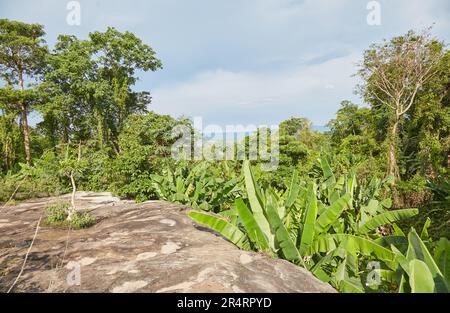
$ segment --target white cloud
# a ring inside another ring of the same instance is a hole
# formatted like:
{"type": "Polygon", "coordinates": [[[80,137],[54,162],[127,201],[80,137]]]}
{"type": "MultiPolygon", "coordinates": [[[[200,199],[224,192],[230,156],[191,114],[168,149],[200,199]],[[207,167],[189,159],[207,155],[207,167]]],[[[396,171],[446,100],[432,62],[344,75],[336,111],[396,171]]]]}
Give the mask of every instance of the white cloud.
{"type": "MultiPolygon", "coordinates": [[[[358,54],[333,59],[321,64],[305,66],[300,66],[291,70],[286,70],[266,72],[236,72],[219,69],[200,73],[188,81],[158,88],[153,91],[153,101],[151,108],[157,112],[174,115],[207,116],[224,113],[231,118],[234,114],[238,120],[240,114],[256,117],[254,123],[261,123],[261,112],[266,112],[269,105],[274,113],[267,117],[267,123],[284,111],[292,115],[301,115],[311,118],[315,124],[323,124],[332,116],[339,106],[339,101],[351,97],[356,81],[352,76],[356,70],[354,64],[359,58],[358,54]],[[322,114],[328,112],[326,116],[322,114]]],[[[240,122],[229,120],[228,123],[240,122]]]]}

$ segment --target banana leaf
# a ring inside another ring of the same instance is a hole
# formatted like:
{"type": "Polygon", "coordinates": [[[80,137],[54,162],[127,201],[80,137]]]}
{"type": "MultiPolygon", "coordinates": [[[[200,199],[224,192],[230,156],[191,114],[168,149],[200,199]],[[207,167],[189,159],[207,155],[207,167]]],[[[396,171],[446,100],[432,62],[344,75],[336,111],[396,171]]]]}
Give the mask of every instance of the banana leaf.
{"type": "Polygon", "coordinates": [[[319,217],[316,222],[315,228],[318,233],[326,232],[342,213],[347,206],[349,205],[351,198],[350,194],[346,194],[336,201],[323,212],[319,217]]]}
{"type": "Polygon", "coordinates": [[[216,231],[238,247],[244,250],[250,250],[250,244],[245,234],[236,226],[229,223],[225,220],[210,214],[203,212],[190,211],[188,215],[195,221],[212,229],[216,231]]]}
{"type": "Polygon", "coordinates": [[[425,222],[420,236],[422,240],[427,240],[429,239],[428,228],[429,228],[431,224],[431,220],[428,216],[426,221],[427,222],[425,222]]]}
{"type": "Polygon", "coordinates": [[[411,293],[433,293],[435,289],[435,284],[431,273],[428,267],[424,262],[417,259],[415,259],[409,262],[409,284],[411,288],[411,293]]]}
{"type": "Polygon", "coordinates": [[[409,246],[406,257],[410,261],[417,259],[424,262],[427,266],[434,280],[435,286],[437,292],[449,292],[449,289],[442,273],[436,263],[431,254],[426,246],[420,238],[414,229],[411,229],[410,233],[408,234],[409,246]]]}
{"type": "Polygon", "coordinates": [[[450,242],[449,240],[445,238],[441,238],[438,243],[435,249],[435,251],[434,258],[445,279],[448,286],[450,286],[450,242]]]}
{"type": "Polygon", "coordinates": [[[406,235],[405,234],[398,225],[394,223],[392,226],[393,226],[394,231],[394,235],[398,236],[402,236],[406,238],[406,235]]]}
{"type": "Polygon", "coordinates": [[[250,162],[247,160],[243,162],[243,168],[247,195],[254,218],[259,227],[264,234],[269,238],[269,242],[271,241],[270,236],[270,226],[264,214],[261,191],[257,184],[250,166],[250,162]]]}
{"type": "Polygon", "coordinates": [[[300,254],[305,256],[307,252],[311,250],[311,246],[313,242],[314,238],[315,227],[317,214],[317,204],[315,188],[314,184],[310,184],[308,191],[308,204],[305,221],[301,237],[300,244],[300,254]]]}
{"type": "Polygon", "coordinates": [[[407,218],[414,216],[418,214],[418,209],[402,209],[404,210],[389,211],[378,215],[370,219],[361,226],[359,227],[358,232],[361,234],[366,234],[373,230],[377,229],[380,226],[398,221],[407,218]]]}
{"type": "Polygon", "coordinates": [[[347,249],[351,250],[366,256],[374,255],[380,260],[384,261],[389,262],[394,260],[395,256],[394,252],[380,245],[369,239],[364,238],[359,236],[346,234],[333,234],[329,235],[339,244],[346,241],[346,245],[347,249]]]}
{"type": "Polygon", "coordinates": [[[390,246],[393,245],[399,249],[401,251],[406,252],[406,251],[408,247],[408,241],[407,237],[403,236],[397,236],[393,235],[395,236],[385,236],[375,239],[374,242],[386,248],[392,247],[390,246]]]}
{"type": "Polygon", "coordinates": [[[260,228],[255,219],[252,213],[245,204],[242,199],[236,199],[235,202],[236,209],[241,219],[242,223],[246,230],[249,237],[256,246],[262,251],[268,252],[270,250],[268,241],[267,237],[264,233],[260,228]]]}
{"type": "Polygon", "coordinates": [[[285,201],[285,206],[288,211],[295,202],[299,194],[300,189],[300,185],[298,181],[298,173],[295,169],[294,171],[288,191],[288,194],[285,201]]]}
{"type": "Polygon", "coordinates": [[[305,267],[305,265],[301,256],[294,243],[290,237],[288,232],[284,226],[282,221],[279,216],[276,210],[271,203],[267,203],[267,217],[269,221],[277,243],[280,248],[284,258],[290,261],[294,261],[299,262],[305,267]]]}

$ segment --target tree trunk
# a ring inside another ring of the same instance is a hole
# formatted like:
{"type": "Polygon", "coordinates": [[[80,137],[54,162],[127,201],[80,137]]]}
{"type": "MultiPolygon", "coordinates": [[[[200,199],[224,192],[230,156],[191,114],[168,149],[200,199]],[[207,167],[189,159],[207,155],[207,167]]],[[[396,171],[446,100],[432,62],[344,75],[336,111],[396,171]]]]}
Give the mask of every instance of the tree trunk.
{"type": "Polygon", "coordinates": [[[25,154],[26,158],[26,164],[31,165],[30,141],[29,132],[29,127],[27,117],[28,114],[26,105],[22,104],[21,105],[21,118],[23,131],[24,139],[25,154]]]}
{"type": "MultiPolygon", "coordinates": [[[[30,141],[29,136],[29,128],[27,116],[28,114],[28,109],[26,104],[24,103],[20,103],[20,107],[21,119],[24,137],[24,145],[25,149],[26,163],[29,165],[31,165],[30,141]]],[[[18,69],[19,75],[19,85],[22,91],[24,91],[24,82],[22,74],[22,70],[18,69]]]]}
{"type": "Polygon", "coordinates": [[[399,118],[397,115],[391,129],[389,144],[388,159],[388,176],[392,176],[395,178],[395,182],[399,181],[400,179],[399,169],[397,163],[397,155],[396,150],[397,146],[398,134],[399,118]]]}
{"type": "MultiPolygon", "coordinates": [[[[70,173],[69,177],[71,182],[72,188],[71,203],[71,207],[68,212],[68,215],[67,220],[70,221],[72,220],[73,216],[76,212],[75,198],[77,189],[75,180],[74,175],[74,171],[73,169],[70,173]]],[[[81,159],[81,153],[82,143],[81,140],[78,146],[78,156],[77,161],[78,163],[81,159]]]]}
{"type": "Polygon", "coordinates": [[[104,124],[103,117],[98,108],[94,108],[94,114],[95,118],[97,121],[97,134],[98,142],[100,149],[102,149],[104,145],[104,124]]]}

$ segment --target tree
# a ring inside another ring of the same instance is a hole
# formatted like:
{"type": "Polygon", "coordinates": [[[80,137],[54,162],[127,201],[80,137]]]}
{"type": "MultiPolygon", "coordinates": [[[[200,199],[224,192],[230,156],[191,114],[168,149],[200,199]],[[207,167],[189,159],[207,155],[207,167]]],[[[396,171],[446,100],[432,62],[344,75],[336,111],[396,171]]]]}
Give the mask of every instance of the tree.
{"type": "Polygon", "coordinates": [[[108,28],[106,32],[96,32],[89,34],[89,40],[80,40],[73,36],[59,36],[55,49],[48,58],[48,66],[45,73],[45,88],[51,96],[50,100],[43,109],[44,122],[40,125],[46,128],[48,133],[54,133],[53,128],[57,128],[64,143],[72,137],[76,140],[97,137],[99,147],[112,146],[117,154],[119,151],[118,136],[125,121],[130,114],[147,113],[147,107],[151,100],[149,92],[135,92],[130,88],[137,82],[136,71],[154,71],[162,67],[161,61],[154,56],[155,52],[132,33],[128,32],[122,33],[113,28],[108,28]]]}
{"type": "Polygon", "coordinates": [[[172,129],[178,125],[189,125],[187,120],[177,120],[167,115],[159,115],[153,112],[145,114],[134,114],[130,115],[123,127],[118,139],[120,152],[111,164],[112,178],[112,187],[121,196],[143,199],[147,199],[154,196],[153,184],[150,176],[151,174],[160,173],[167,160],[170,160],[171,148],[178,138],[172,137],[172,129]]]}
{"type": "Polygon", "coordinates": [[[72,189],[71,198],[71,205],[68,211],[67,221],[71,221],[72,220],[77,211],[76,207],[75,198],[77,189],[77,185],[76,180],[82,173],[82,169],[87,166],[86,161],[82,159],[82,143],[80,140],[77,150],[76,157],[68,144],[66,147],[66,151],[64,159],[61,160],[58,165],[59,169],[59,173],[63,176],[67,177],[70,181],[72,189]]]}
{"type": "Polygon", "coordinates": [[[2,92],[2,96],[8,98],[2,102],[10,103],[16,107],[20,115],[25,151],[26,163],[31,164],[30,142],[30,138],[28,122],[28,113],[32,105],[31,100],[35,94],[29,92],[25,87],[25,78],[34,79],[41,72],[47,50],[47,46],[42,38],[45,34],[42,25],[36,24],[30,24],[4,19],[0,19],[0,72],[3,79],[6,83],[8,90],[2,92]]]}
{"type": "Polygon", "coordinates": [[[410,177],[417,174],[433,179],[440,175],[445,174],[448,170],[446,157],[446,152],[450,150],[450,51],[447,51],[438,66],[438,73],[424,85],[423,89],[418,96],[417,100],[411,108],[410,113],[405,124],[405,134],[404,138],[405,154],[409,156],[412,164],[408,165],[410,177]]]}
{"type": "Polygon", "coordinates": [[[397,162],[397,154],[399,142],[398,134],[405,115],[409,112],[425,83],[435,76],[438,71],[436,66],[443,56],[443,44],[430,36],[429,29],[420,34],[410,31],[406,35],[394,38],[390,41],[385,41],[380,44],[374,44],[365,52],[363,60],[360,64],[358,74],[364,81],[360,88],[360,92],[372,106],[384,106],[390,111],[390,127],[388,137],[388,168],[387,175],[396,177],[396,181],[400,180],[400,174],[397,162]]]}
{"type": "Polygon", "coordinates": [[[0,169],[5,169],[3,170],[8,171],[12,169],[14,164],[17,160],[17,156],[19,152],[18,149],[20,141],[20,130],[15,120],[17,115],[15,112],[10,112],[0,106],[0,149],[3,159],[3,163],[0,169]]]}
{"type": "Polygon", "coordinates": [[[43,130],[46,136],[50,138],[53,145],[60,143],[66,144],[71,141],[76,142],[80,140],[84,141],[95,137],[95,128],[97,124],[94,117],[93,110],[95,103],[107,97],[108,88],[104,82],[98,80],[96,76],[97,71],[95,62],[92,58],[93,50],[89,41],[79,40],[74,36],[60,35],[54,49],[48,56],[46,60],[47,64],[44,74],[44,82],[41,86],[40,91],[47,96],[45,105],[41,106],[40,110],[43,120],[38,126],[43,130]]]}
{"type": "Polygon", "coordinates": [[[378,154],[379,146],[376,141],[375,125],[376,121],[376,117],[374,113],[370,108],[362,107],[361,108],[349,101],[343,101],[340,108],[336,114],[336,118],[331,120],[327,125],[330,129],[331,142],[332,146],[336,148],[338,152],[342,152],[350,154],[357,154],[366,156],[374,156],[378,154]]]}
{"type": "Polygon", "coordinates": [[[109,131],[101,135],[112,141],[111,142],[115,151],[119,153],[118,136],[124,122],[129,115],[135,113],[143,113],[147,112],[147,107],[151,99],[148,92],[138,93],[131,91],[131,87],[135,84],[138,79],[134,73],[139,70],[146,71],[155,71],[163,66],[161,61],[155,57],[155,51],[149,46],[145,44],[131,32],[119,32],[115,28],[109,27],[106,32],[94,32],[89,35],[95,57],[95,61],[98,69],[97,77],[107,83],[108,88],[111,92],[107,102],[102,102],[102,107],[98,112],[99,117],[104,125],[103,131],[109,131]]]}

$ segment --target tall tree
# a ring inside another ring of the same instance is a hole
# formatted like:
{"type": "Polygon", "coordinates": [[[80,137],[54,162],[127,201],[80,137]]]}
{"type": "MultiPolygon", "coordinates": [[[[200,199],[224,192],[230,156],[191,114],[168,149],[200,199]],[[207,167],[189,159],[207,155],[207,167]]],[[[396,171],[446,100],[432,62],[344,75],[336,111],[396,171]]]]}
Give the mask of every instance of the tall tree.
{"type": "Polygon", "coordinates": [[[411,31],[404,35],[382,43],[373,45],[366,51],[358,73],[364,82],[360,87],[360,91],[367,101],[374,106],[384,106],[390,111],[390,127],[388,137],[388,167],[387,174],[395,177],[398,182],[400,175],[397,158],[399,141],[399,130],[406,114],[408,114],[424,84],[438,73],[437,65],[443,56],[443,44],[436,39],[432,38],[429,29],[420,34],[411,31]]]}
{"type": "Polygon", "coordinates": [[[147,106],[150,102],[149,92],[136,93],[132,91],[131,87],[136,83],[138,79],[135,75],[136,71],[155,71],[163,66],[161,61],[155,57],[155,51],[132,33],[130,32],[120,32],[114,28],[109,27],[106,32],[94,32],[89,35],[94,51],[98,72],[99,79],[106,82],[109,90],[111,91],[109,102],[103,102],[100,114],[105,124],[103,130],[107,132],[103,135],[110,140],[117,152],[120,149],[117,141],[119,132],[128,115],[135,113],[143,113],[147,111],[147,106]]]}
{"type": "Polygon", "coordinates": [[[156,58],[153,50],[133,34],[128,32],[122,33],[111,27],[105,32],[95,32],[90,34],[88,40],[80,40],[73,36],[59,36],[55,49],[48,58],[48,65],[45,75],[45,88],[51,96],[49,102],[43,108],[44,122],[40,125],[46,128],[48,133],[56,133],[51,129],[56,128],[63,141],[96,138],[100,147],[111,146],[119,153],[118,136],[126,119],[130,114],[146,112],[151,99],[148,92],[136,92],[131,89],[138,79],[135,71],[154,71],[161,67],[161,61],[156,58]]]}
{"type": "Polygon", "coordinates": [[[4,19],[0,19],[0,72],[3,79],[6,83],[8,90],[2,92],[3,97],[10,98],[2,102],[9,102],[17,108],[20,115],[20,119],[23,133],[23,138],[25,150],[25,157],[28,164],[31,164],[30,139],[28,120],[28,114],[32,105],[31,101],[34,94],[26,90],[25,80],[28,79],[32,80],[38,76],[42,68],[47,51],[47,47],[43,38],[45,34],[42,25],[36,24],[30,24],[4,19]]]}
{"type": "Polygon", "coordinates": [[[44,119],[38,126],[50,137],[53,144],[60,143],[66,144],[70,141],[76,142],[83,141],[95,137],[95,128],[96,122],[93,117],[93,111],[96,101],[107,97],[107,86],[97,79],[97,70],[95,62],[92,58],[93,51],[90,42],[86,40],[79,40],[74,36],[60,35],[54,49],[47,57],[47,64],[44,74],[44,82],[41,86],[41,93],[47,95],[45,104],[39,108],[44,119]]]}

